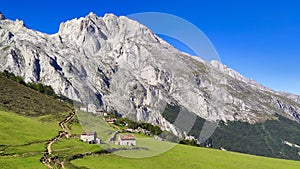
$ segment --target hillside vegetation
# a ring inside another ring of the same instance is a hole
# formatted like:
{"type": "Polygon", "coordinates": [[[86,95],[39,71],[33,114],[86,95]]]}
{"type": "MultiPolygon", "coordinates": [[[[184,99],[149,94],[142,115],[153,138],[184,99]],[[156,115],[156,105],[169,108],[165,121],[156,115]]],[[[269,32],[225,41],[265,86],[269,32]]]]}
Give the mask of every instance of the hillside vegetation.
{"type": "MultiPolygon", "coordinates": [[[[292,147],[285,144],[284,145],[284,141],[300,145],[300,124],[287,118],[277,114],[277,120],[267,120],[264,122],[254,124],[250,124],[246,122],[234,121],[229,122],[225,123],[226,122],[221,121],[212,136],[207,140],[200,146],[208,146],[212,148],[220,149],[221,147],[226,149],[226,150],[243,153],[269,157],[289,159],[296,160],[300,160],[300,154],[299,156],[300,149],[296,147],[292,147]]],[[[174,123],[181,108],[180,106],[176,105],[168,105],[163,114],[163,115],[169,122],[174,123]]],[[[189,134],[195,136],[195,138],[198,138],[205,122],[205,119],[197,117],[196,121],[189,134]]],[[[193,142],[187,142],[187,144],[194,145],[193,142]]]]}
{"type": "Polygon", "coordinates": [[[35,117],[42,116],[50,115],[57,119],[63,119],[65,115],[65,112],[71,111],[71,107],[64,103],[58,100],[46,95],[39,92],[19,83],[19,82],[8,79],[6,77],[0,76],[0,110],[10,111],[27,116],[35,117]]]}

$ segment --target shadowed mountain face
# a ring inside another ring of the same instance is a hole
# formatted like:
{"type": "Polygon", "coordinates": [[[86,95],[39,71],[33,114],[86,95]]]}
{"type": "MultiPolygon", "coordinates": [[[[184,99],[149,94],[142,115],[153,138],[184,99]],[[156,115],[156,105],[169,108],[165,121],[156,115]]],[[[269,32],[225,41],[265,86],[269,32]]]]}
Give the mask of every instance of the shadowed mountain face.
{"type": "Polygon", "coordinates": [[[0,71],[8,70],[24,78],[26,82],[41,82],[47,85],[51,85],[57,93],[87,104],[93,104],[98,108],[108,111],[115,111],[125,116],[133,116],[138,120],[157,124],[162,128],[172,131],[175,135],[182,135],[181,130],[164,118],[162,114],[168,104],[175,104],[185,108],[185,110],[207,120],[214,121],[221,120],[226,122],[231,121],[238,121],[252,123],[263,122],[267,120],[278,119],[277,114],[294,121],[298,120],[300,110],[299,97],[275,92],[252,81],[243,77],[238,73],[217,61],[207,62],[200,59],[180,52],[157,36],[150,30],[137,22],[122,16],[118,17],[111,14],[99,17],[92,13],[84,17],[61,23],[58,33],[50,35],[28,29],[24,25],[23,21],[15,21],[7,20],[1,13],[0,18],[0,71]]]}
{"type": "Polygon", "coordinates": [[[0,12],[0,20],[5,20],[6,19],[4,15],[0,12]]]}

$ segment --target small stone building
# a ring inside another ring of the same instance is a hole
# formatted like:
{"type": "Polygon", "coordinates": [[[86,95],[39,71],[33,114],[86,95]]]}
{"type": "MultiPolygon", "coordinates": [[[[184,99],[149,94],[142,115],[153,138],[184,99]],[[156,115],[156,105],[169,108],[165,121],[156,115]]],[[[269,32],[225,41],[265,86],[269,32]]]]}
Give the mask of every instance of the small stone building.
{"type": "Polygon", "coordinates": [[[117,119],[115,118],[107,118],[106,121],[108,123],[113,124],[117,122],[117,119]]]}
{"type": "Polygon", "coordinates": [[[83,132],[80,137],[80,140],[84,142],[93,143],[97,143],[98,141],[97,137],[97,133],[95,132],[83,132]]]}
{"type": "Polygon", "coordinates": [[[120,135],[118,138],[117,142],[116,143],[117,145],[128,146],[136,146],[136,140],[134,136],[135,135],[120,135]]]}

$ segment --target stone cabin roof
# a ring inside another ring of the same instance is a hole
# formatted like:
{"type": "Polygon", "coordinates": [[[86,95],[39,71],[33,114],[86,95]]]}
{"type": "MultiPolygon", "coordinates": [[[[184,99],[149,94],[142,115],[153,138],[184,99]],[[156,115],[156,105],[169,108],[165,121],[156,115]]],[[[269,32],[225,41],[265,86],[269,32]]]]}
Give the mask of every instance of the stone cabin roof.
{"type": "Polygon", "coordinates": [[[95,132],[84,132],[80,135],[86,135],[90,136],[95,134],[95,132]]]}
{"type": "Polygon", "coordinates": [[[135,139],[134,135],[121,135],[120,138],[122,141],[127,140],[135,140],[135,139]]]}

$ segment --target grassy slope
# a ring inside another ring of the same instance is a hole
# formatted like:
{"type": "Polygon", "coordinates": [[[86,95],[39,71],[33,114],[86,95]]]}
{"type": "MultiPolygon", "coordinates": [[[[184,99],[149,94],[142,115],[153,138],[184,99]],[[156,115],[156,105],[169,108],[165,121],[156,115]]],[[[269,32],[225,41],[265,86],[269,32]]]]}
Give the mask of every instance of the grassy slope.
{"type": "MultiPolygon", "coordinates": [[[[10,111],[27,116],[36,116],[51,115],[57,119],[62,120],[65,116],[65,112],[70,111],[70,107],[63,103],[50,97],[33,90],[25,86],[13,81],[0,76],[0,110],[10,111]]],[[[51,121],[52,119],[48,117],[46,120],[51,121]]]]}
{"type": "MultiPolygon", "coordinates": [[[[270,169],[275,168],[295,168],[299,168],[300,164],[296,162],[264,158],[233,153],[218,151],[214,150],[179,145],[169,152],[156,157],[148,158],[140,160],[136,159],[123,158],[113,155],[105,155],[85,158],[74,161],[73,163],[80,166],[86,166],[90,168],[132,168],[166,168],[170,167],[174,168],[174,163],[170,163],[170,161],[175,162],[177,168],[228,168],[232,169],[237,168],[253,168],[257,169],[262,168],[266,168],[270,169]]],[[[41,152],[36,155],[25,157],[0,157],[0,166],[4,166],[4,168],[33,168],[45,168],[38,160],[40,159],[43,149],[43,144],[35,144],[33,145],[8,148],[5,152],[8,153],[12,151],[14,153],[18,152],[22,154],[28,152],[41,152]]],[[[100,148],[98,146],[85,144],[73,139],[64,139],[53,145],[54,154],[55,153],[65,156],[73,155],[79,153],[95,151],[100,148]]],[[[6,118],[11,117],[18,120],[22,119],[24,124],[35,120],[13,114],[1,112],[1,114],[9,114],[6,118]]],[[[33,122],[36,123],[43,123],[41,122],[33,122]]]]}
{"type": "Polygon", "coordinates": [[[115,132],[115,130],[107,123],[101,118],[96,118],[93,114],[85,112],[79,111],[77,111],[76,116],[80,119],[80,123],[85,131],[96,131],[98,135],[101,139],[106,141],[110,138],[111,134],[115,132]]]}
{"type": "Polygon", "coordinates": [[[171,150],[161,155],[149,158],[138,159],[126,158],[115,155],[110,154],[97,156],[90,156],[79,159],[72,161],[73,165],[87,167],[92,169],[94,168],[119,169],[117,168],[127,169],[136,168],[143,169],[164,168],[181,169],[183,168],[198,169],[242,169],[300,169],[300,163],[295,161],[291,161],[276,159],[267,158],[248,155],[240,154],[238,153],[226,152],[210,149],[178,145],[171,150]]]}
{"type": "MultiPolygon", "coordinates": [[[[47,168],[39,162],[40,159],[43,155],[47,141],[57,135],[58,131],[61,130],[57,121],[49,122],[41,121],[39,117],[25,117],[16,113],[0,111],[0,164],[1,168],[47,168]]],[[[91,145],[81,142],[77,139],[72,138],[68,139],[64,138],[52,145],[53,154],[63,158],[66,158],[76,154],[88,152],[92,152],[100,150],[100,147],[97,145],[91,145]]],[[[82,131],[78,123],[74,123],[71,128],[71,133],[81,133],[82,131]]]]}
{"type": "Polygon", "coordinates": [[[51,123],[41,122],[37,117],[33,118],[24,117],[15,113],[11,113],[0,111],[0,144],[2,145],[0,149],[0,164],[1,168],[32,168],[34,165],[34,168],[46,168],[40,162],[39,160],[42,156],[45,150],[45,145],[48,140],[56,135],[59,130],[59,126],[55,123],[51,123]]]}
{"type": "Polygon", "coordinates": [[[58,123],[66,117],[71,110],[69,106],[58,101],[52,98],[39,93],[27,87],[0,76],[0,164],[1,168],[46,168],[39,160],[43,155],[47,141],[57,135],[58,131],[61,130],[58,123]]]}
{"type": "MultiPolygon", "coordinates": [[[[168,142],[164,142],[156,140],[150,137],[143,137],[145,138],[137,137],[136,135],[136,143],[138,147],[147,148],[148,150],[129,151],[118,151],[113,153],[122,156],[133,158],[140,157],[138,158],[146,157],[150,157],[155,156],[159,154],[161,154],[161,152],[165,152],[173,148],[176,144],[168,142]]],[[[129,148],[126,146],[122,146],[127,148],[129,148]]],[[[115,147],[119,147],[121,146],[117,146],[115,147]]]]}
{"type": "Polygon", "coordinates": [[[0,111],[0,131],[1,129],[0,136],[0,144],[3,145],[18,145],[39,141],[45,141],[55,136],[60,129],[57,123],[43,122],[39,120],[39,119],[35,117],[31,118],[21,116],[17,114],[0,111]]]}
{"type": "Polygon", "coordinates": [[[102,148],[98,145],[93,144],[89,144],[82,142],[77,139],[71,138],[67,139],[65,138],[57,142],[54,143],[52,148],[53,150],[53,154],[54,154],[61,158],[60,160],[73,156],[73,155],[85,153],[98,151],[102,148]]]}
{"type": "Polygon", "coordinates": [[[47,167],[42,164],[39,160],[41,157],[41,155],[33,155],[35,156],[23,157],[4,157],[0,156],[0,163],[1,169],[47,169],[47,167]]]}

